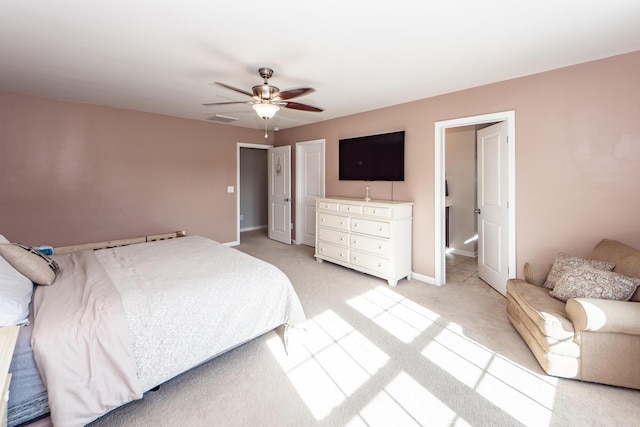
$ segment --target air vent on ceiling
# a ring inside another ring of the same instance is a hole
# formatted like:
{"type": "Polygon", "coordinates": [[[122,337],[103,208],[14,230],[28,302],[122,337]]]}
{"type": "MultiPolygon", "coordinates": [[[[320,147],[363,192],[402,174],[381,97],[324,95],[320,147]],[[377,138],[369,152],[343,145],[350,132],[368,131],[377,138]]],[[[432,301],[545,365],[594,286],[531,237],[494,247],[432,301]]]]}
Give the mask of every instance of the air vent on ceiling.
{"type": "Polygon", "coordinates": [[[217,114],[215,115],[207,118],[206,120],[224,123],[230,123],[239,120],[238,118],[227,116],[217,114]]]}

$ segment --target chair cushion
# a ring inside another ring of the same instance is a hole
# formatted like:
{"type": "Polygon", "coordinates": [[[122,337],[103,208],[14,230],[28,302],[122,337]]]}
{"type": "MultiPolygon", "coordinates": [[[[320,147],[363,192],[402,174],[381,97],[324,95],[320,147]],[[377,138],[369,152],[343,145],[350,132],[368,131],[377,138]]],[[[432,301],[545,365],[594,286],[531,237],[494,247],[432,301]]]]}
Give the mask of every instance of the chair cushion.
{"type": "Polygon", "coordinates": [[[544,336],[560,341],[573,339],[574,335],[574,328],[572,323],[565,315],[565,303],[549,295],[549,289],[533,285],[518,279],[512,279],[507,282],[507,291],[521,307],[527,317],[531,320],[544,336]]]}

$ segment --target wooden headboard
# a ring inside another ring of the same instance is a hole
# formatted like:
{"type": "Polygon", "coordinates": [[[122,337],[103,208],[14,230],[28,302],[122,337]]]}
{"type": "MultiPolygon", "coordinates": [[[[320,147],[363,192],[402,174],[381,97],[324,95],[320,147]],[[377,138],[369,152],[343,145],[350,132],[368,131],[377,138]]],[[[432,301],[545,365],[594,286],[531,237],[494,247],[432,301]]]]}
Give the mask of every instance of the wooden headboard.
{"type": "Polygon", "coordinates": [[[147,242],[172,239],[186,236],[186,231],[177,231],[168,233],[144,236],[129,238],[98,242],[75,245],[56,247],[54,249],[54,254],[63,254],[75,252],[87,249],[93,249],[93,250],[109,248],[147,242]]]}

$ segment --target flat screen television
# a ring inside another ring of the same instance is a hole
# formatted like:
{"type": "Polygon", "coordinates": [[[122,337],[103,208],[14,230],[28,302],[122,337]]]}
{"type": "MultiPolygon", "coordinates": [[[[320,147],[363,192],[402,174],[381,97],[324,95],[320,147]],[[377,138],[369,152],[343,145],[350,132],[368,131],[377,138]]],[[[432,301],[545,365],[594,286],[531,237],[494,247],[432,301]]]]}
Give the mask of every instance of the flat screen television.
{"type": "Polygon", "coordinates": [[[389,181],[404,181],[404,143],[405,131],[399,131],[388,133],[344,139],[339,139],[339,180],[389,181]]]}

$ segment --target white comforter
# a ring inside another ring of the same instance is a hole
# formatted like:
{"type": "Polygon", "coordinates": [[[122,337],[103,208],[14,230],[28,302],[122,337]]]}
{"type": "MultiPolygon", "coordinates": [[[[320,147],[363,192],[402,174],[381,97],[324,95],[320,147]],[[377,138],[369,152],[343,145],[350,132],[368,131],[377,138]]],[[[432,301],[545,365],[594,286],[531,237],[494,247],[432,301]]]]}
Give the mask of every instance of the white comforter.
{"type": "Polygon", "coordinates": [[[290,282],[284,273],[272,265],[203,237],[192,236],[176,239],[55,257],[64,271],[55,284],[36,293],[33,344],[35,358],[48,391],[52,418],[56,426],[78,426],[90,422],[117,406],[141,397],[140,391],[148,390],[203,362],[281,325],[285,325],[285,343],[288,327],[300,325],[305,319],[303,310],[290,282]],[[100,291],[96,291],[86,283],[98,283],[100,291]],[[120,325],[117,333],[106,325],[120,325]]]}
{"type": "Polygon", "coordinates": [[[120,293],[128,323],[137,367],[143,390],[147,390],[204,361],[281,325],[296,326],[305,320],[303,310],[287,276],[273,265],[200,236],[190,236],[182,238],[96,251],[96,256],[120,293]]]}

